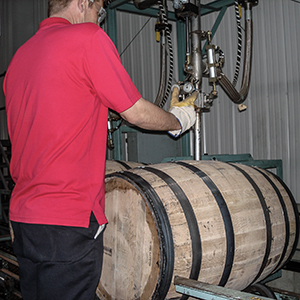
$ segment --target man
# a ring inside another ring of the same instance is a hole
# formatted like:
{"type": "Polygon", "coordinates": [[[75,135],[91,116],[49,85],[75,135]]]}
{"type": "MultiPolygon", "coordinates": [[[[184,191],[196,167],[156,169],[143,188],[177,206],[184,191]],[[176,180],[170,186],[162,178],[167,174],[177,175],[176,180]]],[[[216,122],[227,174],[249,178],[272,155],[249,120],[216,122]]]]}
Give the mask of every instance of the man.
{"type": "Polygon", "coordinates": [[[9,135],[12,144],[11,174],[15,184],[10,205],[10,217],[15,237],[13,245],[20,267],[21,292],[24,300],[92,300],[100,277],[102,263],[103,241],[103,228],[107,222],[104,213],[104,183],[108,108],[115,110],[127,121],[144,129],[171,131],[175,136],[191,127],[196,119],[193,106],[194,96],[178,104],[178,89],[175,89],[176,98],[171,112],[166,112],[141,97],[122,65],[114,45],[99,26],[103,13],[103,1],[81,0],[49,0],[49,18],[41,22],[38,32],[17,51],[9,66],[4,82],[9,135]]]}

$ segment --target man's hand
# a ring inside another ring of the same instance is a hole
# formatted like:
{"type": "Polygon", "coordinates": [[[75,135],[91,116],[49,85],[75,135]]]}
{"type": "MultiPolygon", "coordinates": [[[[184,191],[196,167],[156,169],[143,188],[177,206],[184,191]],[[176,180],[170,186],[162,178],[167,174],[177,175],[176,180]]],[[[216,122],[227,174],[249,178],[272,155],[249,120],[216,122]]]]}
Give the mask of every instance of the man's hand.
{"type": "Polygon", "coordinates": [[[194,105],[194,103],[198,96],[199,92],[197,91],[195,92],[184,100],[180,102],[179,99],[179,87],[175,86],[174,85],[172,95],[169,112],[173,114],[178,120],[181,126],[181,130],[168,131],[168,133],[174,137],[177,137],[184,132],[189,129],[194,125],[196,119],[196,115],[194,105]]]}

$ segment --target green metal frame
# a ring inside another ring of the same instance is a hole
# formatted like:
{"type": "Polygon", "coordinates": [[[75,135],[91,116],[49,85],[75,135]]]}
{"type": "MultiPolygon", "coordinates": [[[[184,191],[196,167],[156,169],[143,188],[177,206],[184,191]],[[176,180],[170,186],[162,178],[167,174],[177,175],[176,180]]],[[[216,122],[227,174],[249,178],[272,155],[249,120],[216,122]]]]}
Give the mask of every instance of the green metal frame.
{"type": "Polygon", "coordinates": [[[225,155],[206,155],[202,156],[203,161],[204,160],[217,160],[227,162],[236,162],[241,163],[247,165],[259,167],[265,169],[271,169],[276,168],[276,172],[277,176],[281,178],[282,180],[283,174],[282,160],[276,159],[278,160],[256,160],[248,153],[249,154],[225,155]]]}
{"type": "MultiPolygon", "coordinates": [[[[129,0],[115,0],[117,1],[113,1],[109,6],[109,9],[114,10],[112,9],[117,9],[123,11],[134,13],[141,15],[144,15],[156,17],[159,11],[158,9],[154,8],[149,8],[142,10],[137,9],[133,4],[129,3],[129,0]]],[[[235,0],[216,0],[201,6],[201,16],[203,16],[209,14],[213,12],[220,11],[223,7],[228,7],[234,4],[235,0]]],[[[173,21],[177,21],[178,20],[173,12],[169,12],[168,14],[168,18],[173,21]]]]}
{"type": "MultiPolygon", "coordinates": [[[[275,168],[277,176],[283,179],[283,169],[282,160],[278,159],[272,160],[256,160],[248,153],[244,154],[230,154],[208,155],[204,155],[200,158],[203,160],[213,160],[225,162],[234,162],[241,163],[246,165],[259,167],[265,169],[271,169],[275,168]]],[[[193,160],[193,156],[188,156],[184,157],[171,157],[165,158],[162,162],[176,161],[181,160],[193,160]]]]}
{"type": "MultiPolygon", "coordinates": [[[[110,37],[117,48],[118,48],[117,37],[117,21],[116,12],[117,10],[125,12],[154,17],[156,18],[159,10],[155,8],[149,8],[142,10],[137,9],[133,4],[129,3],[129,0],[116,0],[111,3],[107,12],[107,33],[110,37]]],[[[168,20],[176,22],[177,36],[178,59],[179,73],[179,80],[183,81],[185,77],[183,69],[185,61],[185,25],[183,21],[176,18],[175,12],[168,12],[168,20]]],[[[211,30],[213,36],[218,28],[225,13],[228,7],[234,4],[234,0],[217,0],[201,6],[201,16],[209,14],[213,12],[220,11],[220,12],[211,30]]],[[[113,134],[114,143],[115,147],[112,151],[113,159],[120,160],[122,159],[122,130],[116,130],[113,134]]],[[[190,153],[190,135],[187,133],[180,137],[182,142],[182,155],[187,157],[190,153]]],[[[114,122],[114,127],[119,124],[114,122]]]]}
{"type": "MultiPolygon", "coordinates": [[[[122,145],[122,135],[123,133],[136,132],[149,133],[149,131],[141,129],[142,128],[128,126],[124,125],[126,126],[121,126],[118,130],[113,133],[114,143],[118,143],[118,145],[122,145]]],[[[183,157],[189,157],[190,153],[190,143],[189,132],[186,132],[181,136],[182,152],[183,157]]],[[[113,152],[114,157],[112,157],[116,160],[123,160],[123,158],[122,147],[119,149],[114,149],[113,152]]],[[[151,133],[155,133],[153,132],[151,131],[151,133]]]]}

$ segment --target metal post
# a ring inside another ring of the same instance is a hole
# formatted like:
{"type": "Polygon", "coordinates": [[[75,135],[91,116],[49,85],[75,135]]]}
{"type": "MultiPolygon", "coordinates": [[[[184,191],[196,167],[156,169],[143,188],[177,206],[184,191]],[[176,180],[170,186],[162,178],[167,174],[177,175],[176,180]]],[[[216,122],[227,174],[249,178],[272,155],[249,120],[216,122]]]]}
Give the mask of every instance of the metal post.
{"type": "MultiPolygon", "coordinates": [[[[201,92],[202,80],[202,72],[203,74],[202,65],[201,30],[200,0],[195,0],[195,4],[198,8],[199,14],[191,17],[191,48],[192,60],[191,58],[193,69],[193,74],[195,85],[196,90],[201,92]]],[[[196,112],[196,121],[194,131],[195,142],[194,145],[195,148],[194,157],[195,160],[201,160],[201,111],[199,107],[196,112]]]]}
{"type": "Polygon", "coordinates": [[[197,16],[191,16],[191,50],[192,56],[193,76],[195,81],[196,89],[200,91],[201,90],[202,78],[202,64],[201,43],[201,24],[200,19],[201,21],[200,10],[200,2],[199,0],[195,0],[195,5],[198,7],[199,13],[197,16]]]}
{"type": "Polygon", "coordinates": [[[196,111],[196,121],[194,127],[194,149],[195,147],[194,159],[198,161],[201,160],[201,111],[202,110],[198,109],[196,111]]]}

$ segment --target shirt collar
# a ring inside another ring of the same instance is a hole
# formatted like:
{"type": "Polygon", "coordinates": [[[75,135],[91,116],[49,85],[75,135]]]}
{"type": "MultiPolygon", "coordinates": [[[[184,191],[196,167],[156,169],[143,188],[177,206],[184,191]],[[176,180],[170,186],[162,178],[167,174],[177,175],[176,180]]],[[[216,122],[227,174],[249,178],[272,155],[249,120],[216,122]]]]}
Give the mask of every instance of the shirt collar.
{"type": "Polygon", "coordinates": [[[66,19],[58,17],[51,17],[49,18],[48,18],[42,21],[39,26],[39,29],[44,27],[53,25],[54,24],[61,24],[70,25],[71,23],[66,19]]]}

